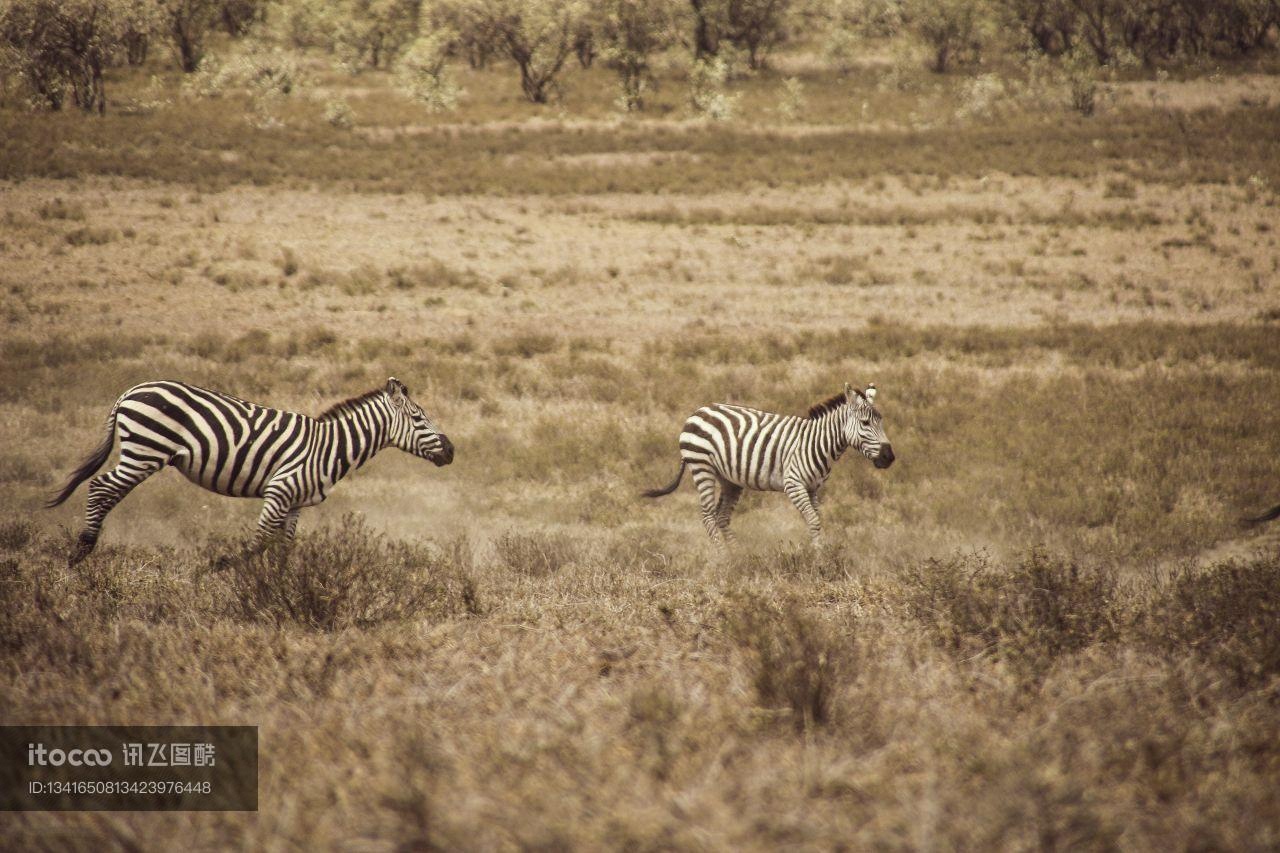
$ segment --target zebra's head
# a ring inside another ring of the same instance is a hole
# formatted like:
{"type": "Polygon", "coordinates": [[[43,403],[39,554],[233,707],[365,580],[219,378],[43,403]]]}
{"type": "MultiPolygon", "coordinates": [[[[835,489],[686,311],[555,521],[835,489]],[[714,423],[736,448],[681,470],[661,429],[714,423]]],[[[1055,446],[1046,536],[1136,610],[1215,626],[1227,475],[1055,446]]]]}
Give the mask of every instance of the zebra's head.
{"type": "Polygon", "coordinates": [[[869,385],[865,392],[846,384],[845,389],[847,414],[845,424],[845,437],[849,444],[873,462],[876,468],[885,469],[893,464],[895,457],[892,447],[884,430],[881,414],[874,406],[876,391],[874,384],[869,385]]]}
{"type": "Polygon", "coordinates": [[[410,399],[408,387],[398,379],[392,377],[387,380],[385,391],[393,416],[391,427],[391,441],[399,449],[430,461],[439,466],[451,464],[455,450],[450,440],[436,425],[420,406],[410,399]]]}

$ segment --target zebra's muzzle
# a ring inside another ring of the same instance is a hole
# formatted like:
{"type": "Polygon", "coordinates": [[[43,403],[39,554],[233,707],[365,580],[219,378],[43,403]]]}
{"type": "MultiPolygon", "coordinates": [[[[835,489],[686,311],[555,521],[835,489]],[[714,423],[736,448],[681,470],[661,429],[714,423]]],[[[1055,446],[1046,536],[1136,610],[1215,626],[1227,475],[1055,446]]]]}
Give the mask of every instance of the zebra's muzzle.
{"type": "Polygon", "coordinates": [[[886,443],[881,445],[878,455],[873,461],[874,466],[878,469],[887,469],[892,465],[896,458],[890,444],[886,443]]]}
{"type": "Polygon", "coordinates": [[[445,435],[440,435],[441,445],[440,450],[430,455],[429,458],[436,466],[441,467],[449,464],[453,461],[454,455],[454,447],[449,439],[445,435]]]}

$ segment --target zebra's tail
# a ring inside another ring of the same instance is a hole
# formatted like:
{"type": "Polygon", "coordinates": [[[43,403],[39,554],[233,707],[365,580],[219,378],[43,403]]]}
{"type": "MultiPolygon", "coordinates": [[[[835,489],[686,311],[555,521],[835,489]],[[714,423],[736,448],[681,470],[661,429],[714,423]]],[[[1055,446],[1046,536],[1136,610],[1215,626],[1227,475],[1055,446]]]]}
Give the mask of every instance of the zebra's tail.
{"type": "Polygon", "coordinates": [[[53,508],[67,500],[80,484],[95,474],[106,461],[110,454],[114,443],[116,418],[120,403],[118,399],[106,421],[106,435],[97,448],[72,472],[63,488],[45,503],[45,508],[53,508]]]}
{"type": "Polygon", "coordinates": [[[643,496],[649,498],[657,498],[674,492],[681,482],[686,466],[686,462],[682,460],[675,479],[665,488],[653,489],[643,492],[643,496]]]}
{"type": "Polygon", "coordinates": [[[1246,518],[1243,521],[1247,524],[1258,524],[1274,520],[1280,517],[1280,504],[1270,510],[1256,517],[1246,518]]]}

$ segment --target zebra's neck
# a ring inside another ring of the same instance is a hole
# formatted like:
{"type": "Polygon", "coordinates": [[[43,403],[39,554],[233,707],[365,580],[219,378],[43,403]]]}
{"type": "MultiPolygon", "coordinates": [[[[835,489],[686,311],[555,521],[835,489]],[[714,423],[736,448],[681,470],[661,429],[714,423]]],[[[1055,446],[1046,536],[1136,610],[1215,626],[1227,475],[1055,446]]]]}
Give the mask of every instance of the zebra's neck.
{"type": "Polygon", "coordinates": [[[391,413],[381,396],[355,402],[351,407],[320,422],[317,446],[321,471],[331,482],[336,482],[352,470],[360,467],[391,442],[390,429],[391,413]]]}
{"type": "Polygon", "coordinates": [[[813,420],[814,429],[812,446],[818,461],[823,462],[828,467],[841,457],[849,445],[843,428],[846,415],[846,406],[840,406],[813,420]]]}

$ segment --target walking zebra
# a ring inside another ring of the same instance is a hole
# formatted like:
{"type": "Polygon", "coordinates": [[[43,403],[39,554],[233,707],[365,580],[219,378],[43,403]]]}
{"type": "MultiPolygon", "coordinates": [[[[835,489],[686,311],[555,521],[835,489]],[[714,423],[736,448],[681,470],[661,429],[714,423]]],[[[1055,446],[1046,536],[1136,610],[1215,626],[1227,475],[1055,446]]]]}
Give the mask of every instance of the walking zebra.
{"type": "Polygon", "coordinates": [[[883,428],[881,414],[873,405],[876,392],[874,383],[864,392],[846,385],[844,392],[811,407],[806,417],[775,414],[723,403],[700,408],[686,421],[679,440],[681,464],[675,480],[666,487],[645,492],[644,497],[657,498],[676,490],[687,466],[699,495],[704,525],[713,541],[722,547],[734,539],[729,527],[732,512],[744,488],[785,492],[806,521],[813,544],[821,543],[822,529],[817,509],[822,489],[836,460],[851,446],[873,461],[876,468],[888,468],[896,458],[883,428]]]}
{"type": "Polygon", "coordinates": [[[225,496],[264,498],[254,545],[259,548],[278,533],[292,540],[301,508],[322,503],[337,482],[389,444],[443,467],[453,461],[453,445],[409,395],[408,387],[391,377],[385,386],[336,404],[317,417],[263,407],[226,394],[174,381],[145,382],[128,390],[116,402],[107,420],[107,433],[101,444],[71,475],[64,488],[45,505],[59,506],[106,462],[118,434],[121,453],[116,467],[90,481],[85,525],[68,563],[73,566],[93,552],[106,516],[138,483],[170,464],[195,484],[225,496]]]}

